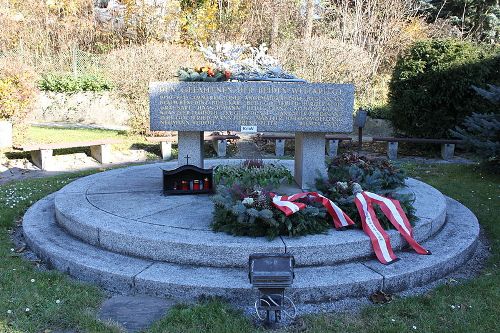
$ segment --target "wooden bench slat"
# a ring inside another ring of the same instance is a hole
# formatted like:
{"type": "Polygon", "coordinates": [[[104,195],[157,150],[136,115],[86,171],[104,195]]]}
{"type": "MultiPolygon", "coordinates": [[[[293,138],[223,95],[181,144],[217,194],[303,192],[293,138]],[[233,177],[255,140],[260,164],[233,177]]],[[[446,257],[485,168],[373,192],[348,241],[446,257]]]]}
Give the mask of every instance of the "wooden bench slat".
{"type": "Polygon", "coordinates": [[[121,143],[123,140],[110,138],[108,139],[104,139],[92,141],[82,142],[53,143],[51,144],[37,144],[21,146],[15,146],[14,149],[25,151],[47,150],[62,149],[72,148],[85,147],[96,146],[106,144],[114,144],[121,143]]]}
{"type": "MultiPolygon", "coordinates": [[[[145,137],[146,141],[154,143],[164,142],[168,142],[173,143],[177,142],[177,137],[145,137]]],[[[205,141],[218,140],[239,139],[240,137],[236,135],[212,135],[208,136],[205,136],[204,139],[205,141]]]]}
{"type": "Polygon", "coordinates": [[[345,136],[331,135],[327,135],[326,134],[325,139],[330,140],[336,140],[347,141],[351,141],[352,139],[351,137],[345,136]]]}
{"type": "Polygon", "coordinates": [[[374,142],[400,142],[421,143],[442,144],[458,144],[462,143],[462,140],[446,139],[438,139],[416,138],[406,138],[384,137],[373,137],[372,140],[374,142]]]}
{"type": "Polygon", "coordinates": [[[147,137],[145,138],[147,142],[157,143],[162,142],[171,142],[169,143],[177,142],[177,138],[175,137],[147,137]]]}
{"type": "Polygon", "coordinates": [[[236,135],[210,135],[205,137],[205,140],[216,140],[233,139],[240,139],[240,137],[236,135]]]}
{"type": "MultiPolygon", "coordinates": [[[[267,139],[295,139],[295,135],[293,134],[286,134],[282,135],[274,134],[260,134],[258,135],[260,138],[267,139]]],[[[337,135],[328,134],[324,136],[326,140],[332,140],[351,141],[352,139],[353,138],[347,136],[337,135]]]]}

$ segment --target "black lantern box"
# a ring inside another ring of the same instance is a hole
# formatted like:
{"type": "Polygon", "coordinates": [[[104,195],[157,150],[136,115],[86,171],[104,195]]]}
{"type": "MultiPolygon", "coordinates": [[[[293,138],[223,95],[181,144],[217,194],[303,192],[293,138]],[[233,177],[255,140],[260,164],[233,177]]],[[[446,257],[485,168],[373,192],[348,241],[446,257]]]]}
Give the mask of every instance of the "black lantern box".
{"type": "Polygon", "coordinates": [[[249,256],[249,280],[252,285],[257,288],[272,288],[270,289],[279,288],[277,289],[291,287],[295,275],[294,270],[295,261],[293,256],[291,254],[279,253],[256,253],[249,256]]]}
{"type": "Polygon", "coordinates": [[[213,178],[213,169],[203,169],[193,165],[187,164],[173,170],[163,170],[163,187],[164,195],[205,194],[209,194],[214,193],[213,178]]]}

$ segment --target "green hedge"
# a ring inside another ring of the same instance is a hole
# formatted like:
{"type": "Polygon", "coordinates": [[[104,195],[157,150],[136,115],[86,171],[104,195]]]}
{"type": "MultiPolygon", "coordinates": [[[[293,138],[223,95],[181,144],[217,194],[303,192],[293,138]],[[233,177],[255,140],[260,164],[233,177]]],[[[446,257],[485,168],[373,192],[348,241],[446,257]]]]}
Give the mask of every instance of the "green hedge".
{"type": "Polygon", "coordinates": [[[106,79],[99,75],[91,74],[81,75],[76,77],[70,74],[50,74],[46,75],[43,75],[38,84],[40,90],[56,92],[60,92],[71,93],[85,91],[91,91],[95,92],[111,90],[112,86],[106,79]]]}
{"type": "Polygon", "coordinates": [[[465,117],[475,112],[483,113],[490,112],[498,112],[493,105],[474,92],[469,86],[474,85],[484,87],[486,83],[495,84],[500,83],[500,49],[490,45],[480,46],[467,42],[452,40],[431,40],[416,42],[406,55],[400,58],[397,62],[389,88],[390,109],[389,117],[393,124],[396,131],[400,134],[415,137],[442,138],[449,137],[449,130],[462,123],[465,117]]]}

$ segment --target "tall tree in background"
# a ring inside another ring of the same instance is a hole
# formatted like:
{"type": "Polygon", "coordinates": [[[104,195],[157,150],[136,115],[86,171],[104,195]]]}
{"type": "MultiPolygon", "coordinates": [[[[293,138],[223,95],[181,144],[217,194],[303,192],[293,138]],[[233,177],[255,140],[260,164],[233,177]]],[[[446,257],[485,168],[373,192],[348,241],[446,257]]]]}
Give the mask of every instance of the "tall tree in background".
{"type": "Polygon", "coordinates": [[[496,43],[500,42],[500,11],[499,0],[420,0],[421,12],[427,15],[429,21],[434,22],[439,19],[443,19],[447,20],[459,29],[463,37],[492,43],[496,43]]]}
{"type": "Polygon", "coordinates": [[[304,30],[304,39],[305,41],[309,41],[311,39],[313,27],[314,13],[314,0],[305,0],[306,2],[306,12],[304,30]]]}

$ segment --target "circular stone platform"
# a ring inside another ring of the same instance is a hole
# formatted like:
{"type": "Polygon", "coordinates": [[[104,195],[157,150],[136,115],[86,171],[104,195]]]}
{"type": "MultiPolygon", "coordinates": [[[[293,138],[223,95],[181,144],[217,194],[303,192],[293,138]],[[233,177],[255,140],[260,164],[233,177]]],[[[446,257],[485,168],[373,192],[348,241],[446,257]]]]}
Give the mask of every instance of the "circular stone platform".
{"type": "MultiPolygon", "coordinates": [[[[430,256],[422,256],[410,251],[397,252],[400,261],[386,267],[375,260],[369,239],[361,230],[336,231],[332,228],[327,234],[305,236],[297,238],[280,237],[270,241],[265,238],[236,237],[222,233],[213,233],[210,228],[213,206],[208,196],[163,196],[161,168],[169,169],[176,167],[176,161],[112,170],[80,179],[35,204],[26,214],[23,225],[26,238],[33,250],[53,266],[83,280],[95,282],[107,288],[128,292],[144,293],[186,299],[203,295],[214,295],[226,297],[235,302],[247,303],[253,294],[247,279],[246,267],[249,254],[257,252],[288,252],[294,255],[297,263],[296,278],[293,289],[295,300],[301,302],[324,302],[346,297],[364,296],[382,288],[388,291],[396,291],[420,285],[444,275],[464,263],[475,247],[479,231],[477,221],[472,213],[455,201],[445,198],[440,192],[428,185],[414,179],[408,179],[404,191],[414,193],[417,221],[414,228],[414,237],[434,254],[430,256]]],[[[393,248],[399,250],[406,245],[397,231],[389,231],[393,248]]],[[[238,163],[242,160],[209,160],[206,165],[238,163]]],[[[293,161],[275,161],[292,169],[293,161]]]]}

